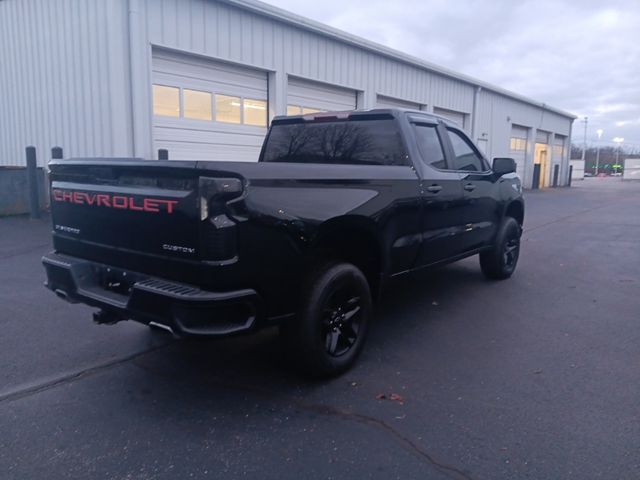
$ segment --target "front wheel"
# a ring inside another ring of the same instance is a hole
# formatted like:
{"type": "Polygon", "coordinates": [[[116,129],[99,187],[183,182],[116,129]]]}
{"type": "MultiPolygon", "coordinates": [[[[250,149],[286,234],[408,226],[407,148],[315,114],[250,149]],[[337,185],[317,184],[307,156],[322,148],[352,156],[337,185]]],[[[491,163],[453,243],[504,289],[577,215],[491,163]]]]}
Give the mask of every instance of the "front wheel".
{"type": "Polygon", "coordinates": [[[318,377],[336,376],[352,366],[363,347],[370,321],[372,310],[372,301],[368,283],[362,272],[352,264],[347,263],[327,262],[311,274],[304,289],[300,308],[297,317],[280,328],[285,351],[298,368],[310,375],[318,377]]]}
{"type": "Polygon", "coordinates": [[[499,229],[494,246],[491,249],[480,254],[480,264],[482,272],[487,278],[497,280],[506,279],[512,276],[514,272],[519,258],[520,248],[521,227],[515,219],[511,217],[505,217],[499,229]]]}

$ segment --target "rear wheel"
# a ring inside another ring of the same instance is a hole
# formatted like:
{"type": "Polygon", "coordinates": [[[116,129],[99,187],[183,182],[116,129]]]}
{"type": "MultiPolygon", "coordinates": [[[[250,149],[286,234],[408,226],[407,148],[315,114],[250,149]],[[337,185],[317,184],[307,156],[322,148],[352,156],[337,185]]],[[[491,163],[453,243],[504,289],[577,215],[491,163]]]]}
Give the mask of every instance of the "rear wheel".
{"type": "Polygon", "coordinates": [[[519,258],[520,248],[521,227],[515,219],[511,217],[505,217],[498,232],[494,246],[489,250],[480,254],[480,260],[481,270],[487,278],[499,280],[509,278],[514,272],[519,258]]]}
{"type": "Polygon", "coordinates": [[[306,373],[315,376],[334,376],[346,371],[354,362],[361,351],[368,331],[372,309],[372,301],[368,283],[362,272],[354,265],[346,263],[327,262],[311,274],[304,290],[298,316],[289,323],[280,327],[285,351],[293,362],[306,373]]]}

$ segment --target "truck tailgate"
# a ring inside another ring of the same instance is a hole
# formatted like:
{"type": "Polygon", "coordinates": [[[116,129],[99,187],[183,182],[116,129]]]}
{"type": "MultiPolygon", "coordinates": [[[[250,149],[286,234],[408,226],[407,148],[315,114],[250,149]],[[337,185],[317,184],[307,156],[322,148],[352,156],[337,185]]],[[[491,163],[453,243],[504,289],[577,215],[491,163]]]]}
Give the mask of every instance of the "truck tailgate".
{"type": "Polygon", "coordinates": [[[92,247],[106,247],[114,251],[135,253],[179,259],[200,260],[204,254],[200,249],[203,226],[200,214],[199,173],[194,162],[111,161],[67,161],[51,164],[51,205],[54,241],[63,246],[67,253],[86,258],[92,247]]]}

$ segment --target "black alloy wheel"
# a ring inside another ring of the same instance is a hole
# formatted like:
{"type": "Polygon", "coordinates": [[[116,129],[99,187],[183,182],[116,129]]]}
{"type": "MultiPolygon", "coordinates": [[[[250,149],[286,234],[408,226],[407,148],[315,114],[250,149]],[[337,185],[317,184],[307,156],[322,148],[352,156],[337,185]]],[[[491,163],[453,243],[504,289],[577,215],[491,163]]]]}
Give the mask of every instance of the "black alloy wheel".
{"type": "Polygon", "coordinates": [[[504,265],[506,269],[514,270],[519,256],[520,244],[520,237],[516,234],[512,234],[510,238],[506,239],[506,241],[504,245],[503,258],[504,265]]]}
{"type": "Polygon", "coordinates": [[[348,352],[354,345],[357,341],[361,325],[362,317],[361,297],[359,296],[356,288],[347,282],[342,282],[342,285],[337,285],[336,288],[329,297],[323,310],[322,334],[326,351],[331,356],[338,357],[348,352]]]}
{"type": "Polygon", "coordinates": [[[313,377],[326,377],[338,375],[351,367],[362,350],[367,334],[372,312],[372,301],[368,282],[362,271],[352,264],[328,260],[309,273],[306,283],[301,292],[300,307],[296,318],[282,325],[280,329],[283,346],[294,367],[313,377]]]}
{"type": "Polygon", "coordinates": [[[480,263],[482,271],[487,278],[491,279],[500,280],[508,278],[513,274],[516,268],[520,254],[520,240],[522,232],[521,227],[515,219],[511,217],[505,217],[498,230],[494,244],[492,248],[484,252],[480,253],[480,263]]]}

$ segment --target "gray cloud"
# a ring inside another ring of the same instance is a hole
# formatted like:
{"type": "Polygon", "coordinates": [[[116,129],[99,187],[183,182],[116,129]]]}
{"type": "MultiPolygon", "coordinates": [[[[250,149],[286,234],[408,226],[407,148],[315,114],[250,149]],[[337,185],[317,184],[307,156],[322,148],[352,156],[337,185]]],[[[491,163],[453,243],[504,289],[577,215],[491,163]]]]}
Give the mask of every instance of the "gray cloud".
{"type": "MultiPolygon", "coordinates": [[[[595,141],[597,128],[604,129],[603,140],[608,142],[614,137],[624,137],[628,146],[640,150],[640,3],[636,0],[615,0],[607,2],[588,0],[493,0],[489,2],[482,0],[396,0],[392,2],[380,0],[325,0],[321,2],[302,2],[295,0],[266,0],[271,4],[340,29],[530,97],[581,116],[589,116],[589,141],[595,141]]],[[[582,142],[582,127],[577,122],[574,128],[574,142],[582,142]]]]}

